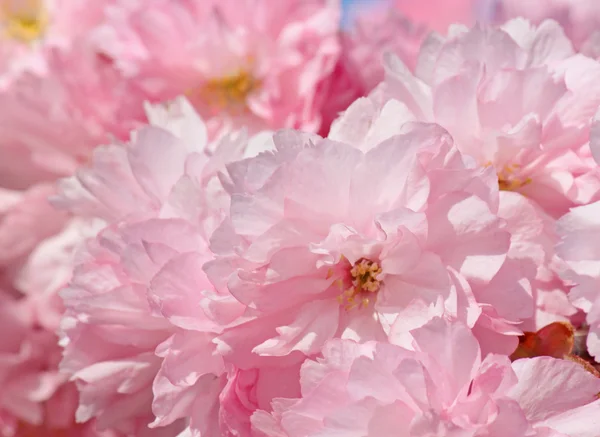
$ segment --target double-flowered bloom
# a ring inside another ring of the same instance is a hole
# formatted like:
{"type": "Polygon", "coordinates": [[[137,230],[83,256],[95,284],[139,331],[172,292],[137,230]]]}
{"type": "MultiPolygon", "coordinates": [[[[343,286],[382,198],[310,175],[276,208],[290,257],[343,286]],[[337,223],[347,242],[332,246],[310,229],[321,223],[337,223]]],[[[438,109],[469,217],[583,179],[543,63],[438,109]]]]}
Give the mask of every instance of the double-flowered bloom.
{"type": "Polygon", "coordinates": [[[340,4],[335,0],[112,0],[88,4],[78,0],[0,0],[0,325],[7,334],[0,339],[0,437],[112,437],[597,437],[600,426],[600,379],[593,364],[600,361],[600,239],[600,64],[594,54],[594,32],[586,28],[581,11],[565,0],[553,2],[561,13],[516,12],[516,2],[451,1],[433,12],[435,2],[391,2],[361,18],[351,30],[339,30],[340,4]],[[588,332],[585,348],[575,344],[575,330],[588,332]]]}
{"type": "Polygon", "coordinates": [[[597,423],[597,413],[600,403],[596,396],[600,380],[576,364],[547,357],[516,361],[512,366],[507,357],[493,354],[483,358],[476,340],[466,326],[435,319],[413,332],[414,339],[409,349],[387,343],[373,342],[358,344],[350,340],[331,340],[325,347],[321,358],[305,361],[301,371],[302,398],[296,399],[275,399],[272,413],[258,411],[252,417],[252,424],[257,436],[396,436],[536,436],[593,435],[581,433],[577,423],[597,423]]]}
{"type": "MultiPolygon", "coordinates": [[[[447,131],[432,123],[388,123],[401,102],[389,100],[381,111],[370,115],[369,130],[354,133],[339,130],[354,115],[351,111],[336,123],[329,138],[288,130],[248,139],[242,131],[210,143],[203,123],[187,100],[181,99],[165,107],[148,108],[153,125],[137,131],[128,145],[98,148],[89,168],[83,168],[76,177],[64,182],[58,204],[82,216],[100,218],[107,226],[82,252],[71,285],[62,292],[67,308],[63,323],[65,352],[62,368],[71,373],[82,393],[79,420],[97,417],[100,425],[127,430],[153,412],[156,430],[185,425],[180,422],[187,418],[186,435],[254,435],[255,420],[265,414],[277,416],[283,404],[303,394],[299,380],[307,365],[336,344],[397,344],[410,348],[423,326],[459,326],[475,347],[480,361],[491,352],[509,354],[516,346],[519,325],[533,316],[534,304],[531,288],[537,269],[519,268],[509,255],[512,246],[509,221],[499,217],[499,193],[496,171],[459,152],[447,131]]],[[[537,419],[528,425],[518,422],[519,431],[536,427],[537,419]]],[[[556,361],[586,374],[583,367],[556,361]]],[[[431,338],[437,346],[451,340],[431,338]]]]}

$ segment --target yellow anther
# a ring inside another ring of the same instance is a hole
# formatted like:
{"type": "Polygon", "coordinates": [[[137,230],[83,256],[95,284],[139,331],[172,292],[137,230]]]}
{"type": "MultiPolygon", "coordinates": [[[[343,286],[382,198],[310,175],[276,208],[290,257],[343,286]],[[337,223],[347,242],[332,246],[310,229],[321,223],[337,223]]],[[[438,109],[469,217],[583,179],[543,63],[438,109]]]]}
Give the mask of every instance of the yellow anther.
{"type": "Polygon", "coordinates": [[[381,282],[379,275],[383,272],[378,263],[365,259],[361,259],[354,264],[350,270],[351,280],[352,286],[344,291],[338,298],[338,302],[346,302],[345,309],[349,311],[359,306],[365,308],[369,306],[370,300],[365,294],[370,294],[375,293],[381,288],[381,282]]]}
{"type": "Polygon", "coordinates": [[[25,43],[30,43],[41,38],[45,32],[48,26],[49,20],[48,14],[42,0],[0,0],[0,27],[5,35],[9,38],[25,43]]]}
{"type": "MultiPolygon", "coordinates": [[[[532,182],[532,179],[528,177],[526,178],[520,177],[517,172],[523,167],[518,164],[506,164],[502,169],[497,171],[499,189],[505,191],[515,191],[532,182]]],[[[484,166],[487,167],[492,163],[485,163],[484,166]]]]}
{"type": "Polygon", "coordinates": [[[245,109],[248,97],[260,86],[260,82],[253,77],[250,72],[241,69],[238,73],[220,78],[214,78],[207,81],[200,90],[199,95],[206,105],[217,110],[227,110],[245,109]]]}

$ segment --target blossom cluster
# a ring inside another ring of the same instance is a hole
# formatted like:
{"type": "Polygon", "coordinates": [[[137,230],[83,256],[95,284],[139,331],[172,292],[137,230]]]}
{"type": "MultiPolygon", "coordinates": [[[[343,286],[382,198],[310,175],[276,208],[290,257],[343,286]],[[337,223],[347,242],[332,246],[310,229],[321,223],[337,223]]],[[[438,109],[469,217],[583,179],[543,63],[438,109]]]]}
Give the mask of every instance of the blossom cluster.
{"type": "Polygon", "coordinates": [[[351,13],[335,0],[0,0],[0,326],[0,437],[600,437],[600,3],[595,0],[369,0],[351,13]]]}

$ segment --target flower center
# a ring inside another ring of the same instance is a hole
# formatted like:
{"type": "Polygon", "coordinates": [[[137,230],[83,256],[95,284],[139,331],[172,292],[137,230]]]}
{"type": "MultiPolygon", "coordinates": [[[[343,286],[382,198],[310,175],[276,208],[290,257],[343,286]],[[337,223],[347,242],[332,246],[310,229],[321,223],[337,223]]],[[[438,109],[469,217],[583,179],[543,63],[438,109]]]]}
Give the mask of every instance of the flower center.
{"type": "Polygon", "coordinates": [[[260,86],[260,82],[253,77],[247,70],[240,70],[237,74],[220,78],[211,79],[204,84],[200,91],[200,96],[205,103],[212,108],[219,111],[226,109],[245,109],[248,96],[260,86]]]}
{"type": "MultiPolygon", "coordinates": [[[[521,168],[521,166],[517,164],[509,164],[504,166],[501,170],[497,171],[499,189],[503,191],[515,191],[532,182],[532,179],[528,177],[525,178],[521,177],[517,174],[521,168]]],[[[486,167],[493,164],[489,162],[485,164],[486,167]]]]}
{"type": "Polygon", "coordinates": [[[40,38],[46,30],[48,25],[48,16],[47,11],[43,4],[42,0],[0,0],[0,22],[2,26],[3,33],[10,38],[25,43],[30,43],[40,38]]]}
{"type": "Polygon", "coordinates": [[[351,310],[359,306],[366,307],[370,304],[371,297],[380,289],[381,281],[378,277],[382,272],[382,270],[378,263],[365,259],[361,259],[354,264],[350,270],[351,282],[351,286],[347,289],[337,298],[341,306],[343,303],[346,310],[351,310]]]}

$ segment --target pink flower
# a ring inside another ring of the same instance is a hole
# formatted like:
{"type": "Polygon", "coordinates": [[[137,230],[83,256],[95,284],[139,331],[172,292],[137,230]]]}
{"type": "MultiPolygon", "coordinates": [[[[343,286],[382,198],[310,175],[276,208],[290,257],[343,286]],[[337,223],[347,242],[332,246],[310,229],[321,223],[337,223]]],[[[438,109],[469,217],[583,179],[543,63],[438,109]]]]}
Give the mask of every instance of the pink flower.
{"type": "Polygon", "coordinates": [[[10,333],[0,345],[0,380],[3,390],[0,400],[0,434],[4,437],[17,437],[41,434],[51,436],[128,436],[140,435],[137,429],[126,429],[124,435],[108,428],[97,432],[95,420],[76,423],[75,412],[79,403],[79,395],[74,384],[68,382],[68,376],[58,370],[62,351],[56,334],[64,309],[62,302],[57,293],[71,278],[73,250],[79,245],[90,231],[87,224],[74,218],[65,224],[65,213],[51,209],[45,195],[53,191],[43,187],[36,187],[28,192],[17,206],[8,211],[3,224],[5,238],[15,238],[17,243],[23,240],[22,245],[6,242],[5,251],[12,262],[1,267],[7,278],[10,296],[1,291],[0,308],[3,332],[10,333]]]}
{"type": "MultiPolygon", "coordinates": [[[[68,382],[68,376],[59,372],[58,364],[62,353],[56,333],[64,308],[57,293],[70,279],[73,265],[72,260],[74,250],[89,234],[86,223],[76,219],[69,219],[66,213],[52,208],[47,198],[56,192],[50,184],[37,184],[25,191],[2,190],[2,212],[0,224],[0,273],[3,279],[0,287],[10,292],[10,296],[0,301],[4,332],[10,333],[0,347],[0,380],[3,390],[0,406],[0,434],[6,437],[44,434],[50,436],[116,436],[121,434],[105,427],[102,432],[96,432],[95,420],[75,423],[75,414],[80,399],[75,385],[68,382]]],[[[127,435],[142,435],[140,426],[121,430],[127,435]]]]}
{"type": "MultiPolygon", "coordinates": [[[[587,202],[600,194],[597,171],[589,156],[588,136],[591,117],[600,100],[600,90],[596,86],[600,65],[589,58],[574,56],[570,44],[556,23],[545,22],[535,29],[522,20],[514,20],[499,29],[476,27],[470,30],[456,27],[447,39],[433,34],[425,43],[414,75],[397,57],[388,56],[386,60],[387,78],[368,98],[355,102],[342,117],[333,124],[332,136],[352,140],[358,147],[364,148],[398,131],[403,124],[414,120],[435,122],[448,129],[460,151],[474,158],[480,167],[492,167],[496,170],[500,191],[500,216],[506,219],[511,236],[509,259],[497,279],[521,270],[521,277],[537,278],[528,285],[523,284],[519,294],[526,303],[533,294],[538,306],[536,320],[529,320],[523,329],[536,329],[548,321],[568,319],[576,314],[576,309],[567,303],[566,294],[568,287],[556,276],[561,267],[554,254],[554,220],[574,205],[587,202]],[[378,114],[383,122],[373,125],[372,118],[378,114]]],[[[524,304],[503,305],[493,299],[500,295],[491,287],[485,295],[493,309],[512,312],[510,320],[523,320],[524,313],[517,315],[514,311],[518,308],[529,311],[524,304]]],[[[493,341],[482,342],[484,348],[493,341]]]]}
{"type": "Polygon", "coordinates": [[[63,51],[69,51],[72,46],[87,38],[89,30],[101,22],[106,4],[112,2],[105,0],[90,3],[82,0],[1,0],[0,8],[0,90],[10,86],[13,81],[25,72],[44,75],[48,73],[48,65],[47,56],[49,51],[56,49],[63,51]]]}
{"type": "Polygon", "coordinates": [[[319,94],[320,84],[333,70],[339,54],[338,28],[340,16],[339,0],[288,0],[277,2],[244,0],[173,2],[166,0],[155,1],[149,6],[144,0],[137,0],[109,9],[107,21],[94,36],[101,47],[129,77],[134,78],[152,100],[171,99],[185,92],[209,122],[211,135],[224,125],[234,122],[236,128],[246,125],[254,131],[266,128],[293,127],[316,131],[321,124],[320,111],[324,96],[319,94]]]}
{"type": "Polygon", "coordinates": [[[63,323],[65,353],[61,368],[72,376],[81,392],[81,403],[77,415],[79,421],[97,417],[99,426],[117,428],[127,433],[151,423],[157,433],[170,433],[182,426],[182,419],[189,419],[191,428],[204,430],[208,425],[204,419],[222,389],[225,366],[211,341],[231,316],[243,311],[243,306],[233,299],[214,290],[202,271],[202,264],[210,258],[207,239],[221,219],[229,198],[217,176],[229,160],[241,159],[261,138],[248,141],[244,132],[225,135],[214,143],[208,143],[205,124],[184,98],[162,107],[147,107],[148,116],[153,124],[134,132],[130,144],[97,148],[90,166],[80,169],[76,176],[62,182],[62,193],[55,203],[81,216],[99,219],[105,228],[89,242],[79,256],[71,284],[62,293],[67,308],[63,323]]]}
{"type": "Polygon", "coordinates": [[[582,56],[573,56],[571,45],[555,22],[547,21],[535,29],[523,20],[513,20],[499,29],[476,27],[470,30],[457,28],[448,39],[433,35],[423,45],[415,76],[396,57],[386,59],[387,79],[373,98],[396,98],[405,104],[403,119],[437,122],[449,131],[461,152],[470,155],[482,166],[490,165],[496,169],[500,190],[517,191],[535,201],[553,218],[562,215],[581,197],[575,180],[583,166],[577,152],[587,143],[590,126],[589,121],[600,101],[600,89],[597,85],[600,74],[600,64],[582,56]]]}
{"type": "MultiPolygon", "coordinates": [[[[173,334],[174,329],[170,323],[161,317],[154,316],[146,299],[145,286],[153,271],[145,271],[134,265],[128,265],[129,257],[143,252],[143,243],[152,244],[151,235],[140,233],[134,241],[122,241],[114,229],[108,228],[88,243],[75,266],[73,278],[68,287],[61,292],[66,309],[62,323],[64,355],[61,368],[76,384],[80,392],[80,403],[76,416],[77,422],[84,422],[97,416],[99,429],[114,428],[126,433],[135,433],[139,429],[144,429],[151,420],[152,382],[162,362],[154,353],[154,349],[173,334]]],[[[146,266],[152,263],[146,259],[146,266]]]]}
{"type": "MultiPolygon", "coordinates": [[[[132,88],[107,61],[94,52],[76,32],[87,31],[102,1],[86,7],[84,2],[44,2],[0,0],[0,37],[4,38],[12,32],[44,32],[44,40],[22,47],[23,53],[11,53],[11,69],[25,59],[36,58],[41,69],[15,70],[8,87],[0,86],[0,104],[3,110],[0,120],[0,184],[3,188],[0,203],[0,286],[12,295],[17,305],[26,308],[27,320],[22,329],[26,334],[21,335],[16,327],[5,331],[15,336],[6,357],[9,366],[4,383],[6,402],[15,410],[6,415],[2,404],[2,435],[61,435],[69,436],[116,435],[113,429],[97,434],[95,420],[76,425],[75,412],[79,399],[76,388],[58,368],[61,353],[56,332],[64,308],[57,292],[71,279],[73,249],[84,240],[78,220],[70,220],[66,212],[54,210],[47,198],[55,193],[54,183],[57,177],[71,174],[81,161],[87,161],[93,147],[112,136],[120,136],[143,117],[141,94],[132,88]],[[7,16],[7,8],[16,8],[24,16],[7,16]],[[60,14],[55,10],[43,9],[63,6],[60,14]]],[[[1,51],[14,49],[18,46],[3,43],[1,51]]],[[[141,435],[134,428],[125,432],[141,435]]],[[[8,78],[2,70],[0,82],[8,78]]],[[[5,311],[16,312],[12,306],[5,311]]]]}
{"type": "Polygon", "coordinates": [[[230,216],[211,238],[211,248],[218,256],[204,268],[217,290],[226,285],[235,298],[249,307],[246,316],[217,337],[218,349],[228,361],[246,370],[285,357],[286,362],[297,362],[307,356],[318,354],[328,339],[339,337],[365,341],[400,336],[442,313],[465,320],[471,327],[480,319],[479,333],[488,336],[486,346],[513,350],[520,330],[513,326],[532,313],[531,296],[528,308],[511,308],[510,301],[517,298],[527,306],[527,279],[518,268],[501,275],[511,237],[496,214],[495,174],[488,168],[475,168],[452,147],[450,137],[436,125],[417,125],[404,128],[404,133],[379,142],[374,141],[370,150],[364,153],[347,144],[291,131],[278,132],[273,139],[278,152],[264,155],[227,167],[233,179],[230,216]]]}
{"type": "Polygon", "coordinates": [[[197,213],[218,214],[225,195],[225,206],[228,198],[218,182],[217,174],[227,162],[243,158],[246,148],[252,146],[244,131],[226,134],[218,140],[209,142],[205,124],[186,99],[181,98],[163,105],[147,106],[146,112],[151,124],[133,132],[129,148],[117,143],[97,148],[94,152],[91,166],[81,168],[74,176],[60,181],[61,195],[54,203],[80,216],[100,218],[109,223],[129,218],[184,216],[192,216],[197,213]],[[186,197],[190,192],[199,193],[193,205],[186,197]]]}
{"type": "Polygon", "coordinates": [[[586,54],[595,57],[600,57],[600,4],[593,0],[531,0],[527,1],[513,0],[501,0],[497,8],[496,19],[500,21],[518,17],[523,17],[537,24],[548,18],[558,21],[563,27],[577,49],[586,54]]]}
{"type": "Polygon", "coordinates": [[[596,396],[600,388],[600,380],[575,363],[546,357],[520,360],[511,365],[507,357],[490,354],[483,360],[476,340],[468,328],[460,323],[451,324],[437,319],[412,332],[414,351],[379,342],[371,342],[360,345],[350,340],[330,340],[324,348],[322,358],[306,361],[301,368],[302,397],[298,399],[275,399],[272,404],[273,413],[258,411],[251,417],[255,435],[264,436],[407,436],[554,436],[592,436],[596,431],[600,402],[596,396]]]}
{"type": "MultiPolygon", "coordinates": [[[[213,341],[225,326],[243,313],[244,307],[225,290],[214,290],[201,268],[210,257],[207,243],[202,237],[202,224],[197,221],[173,218],[142,222],[138,226],[153,226],[155,239],[152,245],[145,245],[150,258],[160,251],[164,260],[163,264],[150,281],[148,299],[155,314],[162,316],[178,328],[173,336],[159,346],[155,353],[164,360],[153,384],[153,411],[156,417],[151,427],[163,427],[181,418],[188,418],[191,432],[201,435],[211,435],[213,429],[222,428],[219,424],[220,396],[226,396],[221,392],[231,390],[237,393],[236,377],[242,377],[233,368],[229,372],[213,341]],[[226,373],[230,374],[226,388],[226,373]]],[[[242,419],[233,417],[234,421],[242,419]]]]}
{"type": "Polygon", "coordinates": [[[47,57],[49,72],[43,77],[32,74],[23,74],[6,90],[0,93],[0,152],[4,158],[0,164],[0,185],[13,189],[25,189],[35,183],[55,181],[59,177],[67,176],[73,173],[79,164],[88,160],[93,148],[114,138],[126,138],[130,129],[145,119],[142,103],[146,97],[122,77],[106,59],[89,50],[83,45],[79,45],[68,52],[53,50],[47,57]]]}
{"type": "MultiPolygon", "coordinates": [[[[0,434],[4,437],[17,437],[35,435],[78,437],[113,437],[119,435],[110,430],[105,433],[96,432],[95,422],[75,424],[75,412],[78,402],[78,394],[74,385],[67,382],[67,377],[59,372],[58,366],[61,356],[61,349],[54,331],[49,325],[49,316],[39,311],[38,302],[34,296],[13,297],[2,293],[0,297],[0,317],[2,331],[11,335],[3,335],[0,344],[0,382],[3,388],[0,398],[0,434]]],[[[51,306],[44,306],[43,311],[52,312],[51,306]]]]}
{"type": "Polygon", "coordinates": [[[591,328],[587,340],[588,353],[596,358],[600,357],[600,292],[598,287],[600,283],[600,255],[597,251],[596,239],[600,224],[599,220],[600,202],[596,202],[588,205],[575,208],[558,221],[558,228],[562,239],[557,248],[557,253],[567,264],[569,268],[564,274],[564,278],[575,283],[569,295],[571,302],[586,313],[586,321],[591,328]]]}

